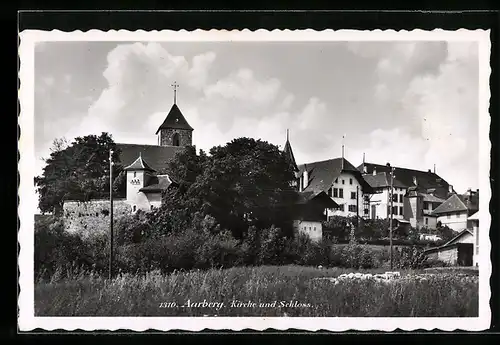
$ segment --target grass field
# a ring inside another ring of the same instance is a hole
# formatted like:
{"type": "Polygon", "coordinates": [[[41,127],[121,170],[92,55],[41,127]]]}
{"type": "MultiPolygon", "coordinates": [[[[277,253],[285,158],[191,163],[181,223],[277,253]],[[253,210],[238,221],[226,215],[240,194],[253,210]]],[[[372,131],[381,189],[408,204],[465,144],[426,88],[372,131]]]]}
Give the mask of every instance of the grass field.
{"type": "MultiPolygon", "coordinates": [[[[41,316],[245,316],[384,317],[410,316],[423,317],[441,316],[451,317],[478,316],[478,279],[465,279],[454,274],[440,273],[427,280],[399,280],[386,284],[369,281],[346,281],[335,285],[327,280],[317,280],[312,278],[335,277],[353,270],[332,268],[326,269],[295,266],[263,266],[258,267],[242,267],[220,270],[177,272],[166,276],[158,273],[151,273],[145,276],[124,275],[110,281],[103,278],[84,275],[52,283],[37,283],[35,287],[35,315],[41,316]]],[[[383,269],[358,271],[369,273],[383,273],[383,269]]],[[[402,275],[420,273],[413,271],[401,271],[402,275]]]]}

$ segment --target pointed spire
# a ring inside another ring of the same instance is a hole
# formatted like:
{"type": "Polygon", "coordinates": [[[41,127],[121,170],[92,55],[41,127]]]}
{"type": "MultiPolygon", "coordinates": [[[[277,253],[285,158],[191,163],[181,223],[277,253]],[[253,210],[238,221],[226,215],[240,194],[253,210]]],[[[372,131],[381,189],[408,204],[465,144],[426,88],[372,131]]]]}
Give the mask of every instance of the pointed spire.
{"type": "Polygon", "coordinates": [[[155,170],[148,165],[143,159],[142,157],[142,153],[140,151],[139,156],[133,163],[123,169],[126,170],[143,170],[150,171],[154,172],[155,170]]]}
{"type": "Polygon", "coordinates": [[[284,149],[285,154],[286,154],[295,171],[298,171],[298,169],[294,156],[291,145],[289,141],[289,131],[287,128],[287,137],[284,149]]]}

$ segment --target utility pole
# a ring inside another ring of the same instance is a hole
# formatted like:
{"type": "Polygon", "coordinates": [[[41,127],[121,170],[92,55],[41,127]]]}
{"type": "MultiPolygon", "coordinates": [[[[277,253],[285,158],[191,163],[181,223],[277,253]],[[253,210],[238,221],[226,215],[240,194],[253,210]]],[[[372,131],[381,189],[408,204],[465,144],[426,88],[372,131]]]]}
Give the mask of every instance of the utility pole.
{"type": "Polygon", "coordinates": [[[388,165],[390,169],[390,222],[389,227],[390,227],[389,231],[390,241],[390,268],[392,271],[393,267],[393,191],[394,168],[389,165],[388,165]]]}
{"type": "Polygon", "coordinates": [[[113,152],[111,149],[109,153],[110,171],[110,242],[109,263],[109,279],[113,278],[112,277],[113,253],[113,217],[113,177],[112,179],[113,173],[113,162],[112,158],[113,152]]]}

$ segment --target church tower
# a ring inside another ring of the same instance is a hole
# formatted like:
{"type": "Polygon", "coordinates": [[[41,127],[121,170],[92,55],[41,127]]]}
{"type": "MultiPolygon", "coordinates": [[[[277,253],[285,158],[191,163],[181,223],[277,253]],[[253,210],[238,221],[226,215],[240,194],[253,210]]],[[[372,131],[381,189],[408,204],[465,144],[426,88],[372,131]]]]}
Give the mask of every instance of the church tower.
{"type": "Polygon", "coordinates": [[[174,103],[163,123],[161,124],[156,133],[158,136],[158,144],[161,146],[178,146],[183,147],[188,146],[192,146],[192,136],[193,128],[188,123],[176,103],[176,94],[178,85],[174,82],[173,86],[174,90],[174,103]]]}
{"type": "Polygon", "coordinates": [[[295,179],[292,184],[292,186],[298,189],[300,188],[298,188],[300,181],[300,172],[296,163],[292,149],[289,139],[289,132],[287,128],[287,138],[284,149],[284,152],[289,162],[293,169],[295,175],[295,179]]]}

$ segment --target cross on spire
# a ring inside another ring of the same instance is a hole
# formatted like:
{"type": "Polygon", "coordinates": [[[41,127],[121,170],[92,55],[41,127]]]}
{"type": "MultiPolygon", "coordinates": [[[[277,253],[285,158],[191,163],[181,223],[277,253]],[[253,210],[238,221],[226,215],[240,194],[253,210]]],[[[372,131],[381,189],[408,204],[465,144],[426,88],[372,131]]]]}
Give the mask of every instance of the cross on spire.
{"type": "Polygon", "coordinates": [[[179,86],[175,80],[174,82],[171,86],[173,87],[174,93],[174,104],[176,104],[176,97],[177,89],[179,86]]]}

